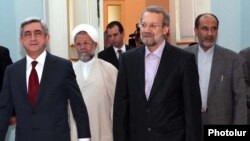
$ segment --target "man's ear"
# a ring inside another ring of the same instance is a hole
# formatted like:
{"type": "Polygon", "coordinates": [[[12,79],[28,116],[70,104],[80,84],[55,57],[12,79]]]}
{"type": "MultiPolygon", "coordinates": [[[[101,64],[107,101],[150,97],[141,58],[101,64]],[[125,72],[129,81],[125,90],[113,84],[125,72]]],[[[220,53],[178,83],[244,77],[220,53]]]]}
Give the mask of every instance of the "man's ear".
{"type": "Polygon", "coordinates": [[[168,26],[164,26],[163,29],[163,35],[167,35],[169,32],[170,28],[168,26]]]}
{"type": "Polygon", "coordinates": [[[195,26],[194,31],[194,32],[197,37],[198,30],[195,26]]]}

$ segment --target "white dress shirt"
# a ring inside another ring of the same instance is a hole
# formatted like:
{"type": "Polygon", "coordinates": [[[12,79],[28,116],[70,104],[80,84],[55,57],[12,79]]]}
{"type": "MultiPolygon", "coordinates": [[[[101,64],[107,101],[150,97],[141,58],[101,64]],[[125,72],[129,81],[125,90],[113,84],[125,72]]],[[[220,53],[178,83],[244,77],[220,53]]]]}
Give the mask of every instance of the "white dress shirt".
{"type": "Polygon", "coordinates": [[[198,63],[199,81],[201,94],[202,102],[202,108],[207,108],[207,103],[208,91],[210,76],[212,63],[214,47],[212,47],[205,52],[199,45],[198,52],[198,63]]]}
{"type": "Polygon", "coordinates": [[[126,47],[124,43],[123,46],[121,48],[113,47],[116,54],[117,58],[119,58],[119,55],[118,50],[122,50],[122,53],[126,52],[126,47]]]}
{"type": "MultiPolygon", "coordinates": [[[[30,64],[34,61],[37,61],[38,62],[35,68],[37,72],[39,81],[40,84],[41,79],[44,66],[46,56],[47,52],[45,51],[35,60],[34,60],[26,54],[26,78],[27,88],[28,86],[29,78],[32,68],[32,64],[30,64]]],[[[28,91],[28,88],[27,89],[28,91]]]]}

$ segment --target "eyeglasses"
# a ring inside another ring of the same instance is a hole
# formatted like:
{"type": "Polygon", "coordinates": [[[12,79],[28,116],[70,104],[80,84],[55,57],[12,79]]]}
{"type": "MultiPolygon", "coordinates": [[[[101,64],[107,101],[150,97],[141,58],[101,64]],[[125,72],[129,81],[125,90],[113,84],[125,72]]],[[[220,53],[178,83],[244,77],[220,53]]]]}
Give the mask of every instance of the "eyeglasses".
{"type": "Polygon", "coordinates": [[[22,36],[26,39],[28,39],[32,37],[32,33],[35,38],[39,38],[45,35],[42,31],[38,30],[37,30],[33,32],[30,31],[24,32],[22,36]]]}
{"type": "Polygon", "coordinates": [[[80,42],[75,44],[75,46],[79,47],[83,46],[87,46],[92,45],[93,42],[89,41],[83,41],[85,42],[80,42]]]}
{"type": "Polygon", "coordinates": [[[162,26],[162,24],[153,23],[151,24],[143,23],[139,23],[138,26],[140,29],[144,29],[148,27],[151,29],[156,29],[158,27],[162,26]]]}

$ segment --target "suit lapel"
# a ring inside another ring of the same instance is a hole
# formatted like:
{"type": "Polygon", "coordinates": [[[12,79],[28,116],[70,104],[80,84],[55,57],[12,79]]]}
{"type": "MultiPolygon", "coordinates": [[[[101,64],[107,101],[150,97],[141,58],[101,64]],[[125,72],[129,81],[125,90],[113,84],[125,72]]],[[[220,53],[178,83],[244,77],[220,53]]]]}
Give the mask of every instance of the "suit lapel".
{"type": "Polygon", "coordinates": [[[118,69],[119,67],[119,61],[118,60],[113,46],[112,46],[107,49],[107,53],[106,56],[107,54],[106,59],[108,60],[105,60],[112,64],[118,69]]]}
{"type": "Polygon", "coordinates": [[[20,77],[16,80],[19,80],[20,84],[20,88],[21,86],[20,91],[21,89],[20,93],[21,93],[24,100],[28,107],[30,107],[30,109],[32,109],[31,105],[29,101],[27,87],[26,72],[26,58],[24,58],[20,61],[22,62],[20,63],[18,68],[21,73],[19,74],[21,75],[17,75],[20,77]]]}
{"type": "Polygon", "coordinates": [[[111,53],[109,53],[111,58],[114,62],[114,63],[118,65],[119,63],[118,59],[116,55],[116,53],[113,47],[110,47],[112,48],[108,51],[111,53]]]}
{"type": "Polygon", "coordinates": [[[154,80],[153,84],[148,101],[150,102],[153,97],[156,93],[156,91],[159,85],[162,81],[165,81],[162,79],[167,79],[169,74],[170,74],[170,67],[173,67],[175,65],[173,59],[174,61],[174,57],[173,55],[171,47],[172,49],[172,47],[166,43],[166,44],[163,51],[162,55],[157,72],[154,80]]]}
{"type": "Polygon", "coordinates": [[[192,48],[192,52],[194,53],[196,61],[197,66],[198,64],[198,45],[196,45],[196,46],[192,48]]]}
{"type": "Polygon", "coordinates": [[[210,78],[209,83],[208,92],[208,96],[212,94],[213,88],[215,87],[216,81],[220,81],[221,78],[223,74],[224,70],[225,66],[224,68],[225,63],[223,57],[222,59],[221,49],[217,46],[215,46],[214,51],[212,63],[211,70],[210,78]]]}
{"type": "Polygon", "coordinates": [[[35,107],[36,109],[38,108],[40,103],[42,100],[42,99],[46,93],[47,87],[50,85],[48,84],[52,81],[49,79],[53,78],[53,72],[55,72],[50,70],[55,70],[55,65],[52,65],[57,62],[55,60],[54,62],[52,55],[47,52],[47,56],[46,57],[44,66],[41,80],[39,87],[38,95],[37,100],[35,107]]]}
{"type": "Polygon", "coordinates": [[[138,48],[138,52],[136,53],[137,55],[136,54],[136,59],[135,59],[131,61],[135,61],[135,65],[133,66],[134,72],[137,72],[136,76],[137,76],[134,81],[137,81],[138,83],[138,87],[137,85],[138,89],[136,90],[141,90],[137,92],[140,94],[142,94],[141,96],[146,102],[147,100],[145,93],[145,47],[140,47],[142,48],[138,48]]]}

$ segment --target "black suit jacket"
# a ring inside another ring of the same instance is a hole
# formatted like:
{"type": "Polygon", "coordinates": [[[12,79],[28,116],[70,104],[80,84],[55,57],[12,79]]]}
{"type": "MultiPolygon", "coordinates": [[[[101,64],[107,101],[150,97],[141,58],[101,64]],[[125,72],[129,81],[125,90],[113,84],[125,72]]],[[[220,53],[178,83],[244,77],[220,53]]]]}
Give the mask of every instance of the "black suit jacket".
{"type": "Polygon", "coordinates": [[[8,65],[12,64],[12,59],[10,57],[9,50],[6,48],[2,46],[0,46],[0,91],[1,91],[3,79],[4,74],[5,70],[8,65]]]}
{"type": "Polygon", "coordinates": [[[16,141],[23,141],[70,141],[70,131],[68,123],[68,102],[70,102],[71,106],[78,130],[78,134],[79,138],[89,138],[90,134],[88,118],[87,112],[80,90],[76,81],[76,78],[70,61],[57,57],[47,53],[44,66],[36,104],[33,108],[28,99],[26,80],[26,57],[17,62],[7,67],[4,79],[2,91],[0,97],[0,140],[3,141],[8,127],[8,122],[12,112],[12,109],[15,108],[17,121],[16,132],[16,141]]]}
{"type": "Polygon", "coordinates": [[[198,80],[198,73],[194,55],[183,51],[166,43],[161,59],[157,73],[155,77],[151,92],[148,100],[146,99],[145,92],[145,47],[137,48],[123,54],[120,60],[120,68],[118,74],[114,104],[114,114],[113,121],[114,141],[201,141],[201,100],[198,80]]]}
{"type": "MultiPolygon", "coordinates": [[[[119,61],[117,57],[114,49],[113,46],[110,47],[98,53],[98,58],[100,58],[112,64],[118,69],[119,69],[119,61]]],[[[135,47],[127,46],[126,44],[126,51],[127,51],[134,48],[135,47]]]]}

